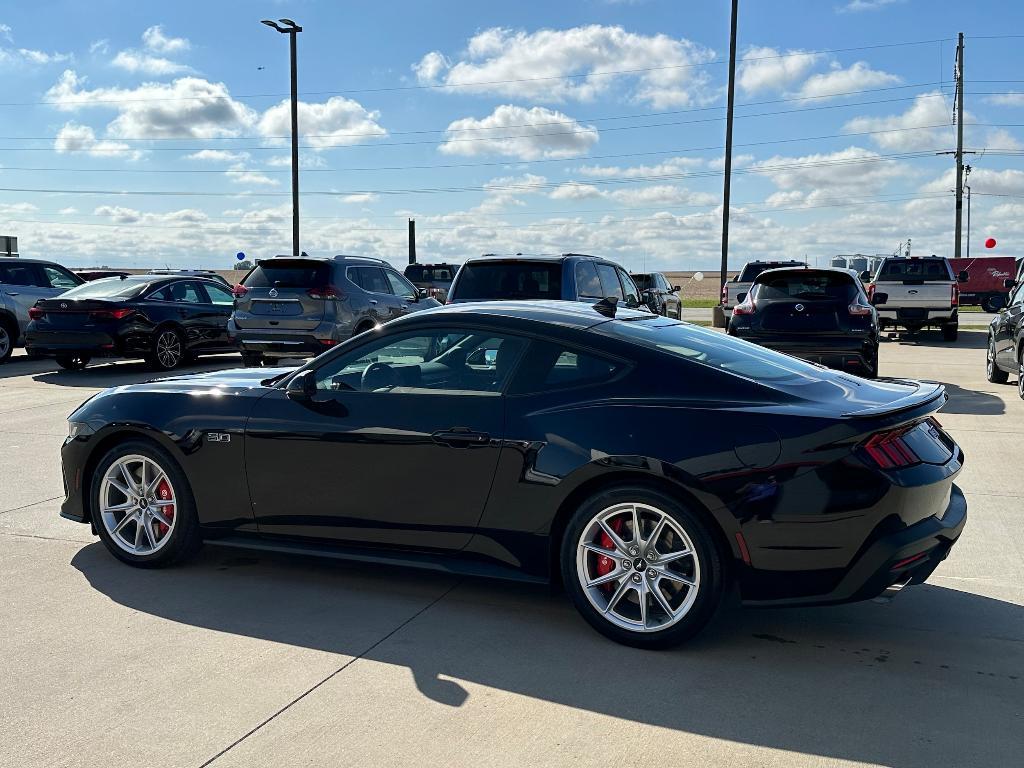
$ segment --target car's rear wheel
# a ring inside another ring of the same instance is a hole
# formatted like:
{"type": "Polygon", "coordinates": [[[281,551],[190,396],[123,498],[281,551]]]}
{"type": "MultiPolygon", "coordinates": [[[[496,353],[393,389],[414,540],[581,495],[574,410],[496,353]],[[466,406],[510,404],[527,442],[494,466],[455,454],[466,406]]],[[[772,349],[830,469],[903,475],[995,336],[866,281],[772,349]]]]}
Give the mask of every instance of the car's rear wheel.
{"type": "Polygon", "coordinates": [[[677,308],[676,317],[677,320],[682,321],[683,319],[683,313],[682,308],[683,310],[681,303],[680,303],[677,308]]]}
{"type": "Polygon", "coordinates": [[[185,358],[185,350],[181,335],[174,328],[164,328],[158,330],[154,336],[150,353],[146,359],[151,367],[160,371],[168,371],[177,368],[185,358]]]}
{"type": "Polygon", "coordinates": [[[75,354],[71,355],[57,355],[56,360],[57,364],[62,368],[66,370],[81,370],[87,367],[88,363],[92,360],[89,355],[75,354]]]}
{"type": "Polygon", "coordinates": [[[241,355],[244,367],[259,367],[263,365],[265,361],[264,354],[257,352],[242,352],[241,355]]]}
{"type": "Polygon", "coordinates": [[[1018,353],[1018,394],[1022,400],[1024,398],[1024,347],[1018,353]]]}
{"type": "Polygon", "coordinates": [[[132,565],[143,567],[162,567],[178,561],[194,553],[202,543],[194,502],[188,481],[180,467],[166,451],[149,442],[132,440],[119,444],[110,450],[98,464],[90,484],[90,501],[93,523],[107,549],[117,558],[132,565]]]}
{"type": "Polygon", "coordinates": [[[944,341],[956,341],[958,337],[958,324],[950,324],[942,326],[942,333],[944,341]]]}
{"type": "Polygon", "coordinates": [[[641,486],[623,486],[600,492],[582,504],[569,523],[561,547],[561,568],[563,581],[576,608],[595,629],[619,643],[644,648],[661,648],[675,645],[693,636],[709,622],[722,597],[724,580],[722,561],[704,521],[670,496],[641,486]]]}
{"type": "Polygon", "coordinates": [[[12,331],[10,324],[3,320],[0,320],[0,363],[4,362],[10,358],[14,348],[16,332],[12,331]]]}
{"type": "Polygon", "coordinates": [[[990,335],[988,341],[988,346],[986,356],[986,374],[988,382],[999,384],[1003,384],[1007,382],[1008,378],[1008,373],[1000,368],[996,361],[996,350],[994,337],[990,335]]]}
{"type": "Polygon", "coordinates": [[[984,295],[981,301],[981,306],[987,313],[996,313],[1005,306],[1006,298],[1003,294],[994,293],[984,295]]]}
{"type": "Polygon", "coordinates": [[[879,374],[879,353],[877,345],[865,358],[865,378],[877,378],[879,374]]]}

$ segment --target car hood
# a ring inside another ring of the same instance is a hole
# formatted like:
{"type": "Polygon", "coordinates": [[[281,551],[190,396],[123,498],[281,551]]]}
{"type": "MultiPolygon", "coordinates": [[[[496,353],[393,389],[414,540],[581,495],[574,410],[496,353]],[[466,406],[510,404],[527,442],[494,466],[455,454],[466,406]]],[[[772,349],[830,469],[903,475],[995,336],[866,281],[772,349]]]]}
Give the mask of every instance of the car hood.
{"type": "Polygon", "coordinates": [[[123,393],[177,393],[191,395],[217,395],[240,394],[265,391],[268,387],[264,383],[276,377],[293,371],[296,367],[276,367],[274,368],[243,368],[179,375],[138,383],[118,386],[107,389],[95,396],[96,399],[123,393]]]}

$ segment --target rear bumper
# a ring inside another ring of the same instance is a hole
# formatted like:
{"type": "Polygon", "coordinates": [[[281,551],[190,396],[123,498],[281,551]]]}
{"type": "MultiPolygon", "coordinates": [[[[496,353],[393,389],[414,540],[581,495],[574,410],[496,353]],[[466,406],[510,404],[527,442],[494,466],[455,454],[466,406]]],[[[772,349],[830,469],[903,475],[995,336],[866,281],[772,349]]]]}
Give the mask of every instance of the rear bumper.
{"type": "Polygon", "coordinates": [[[923,583],[946,557],[966,526],[967,506],[965,495],[954,483],[950,491],[950,499],[945,509],[901,530],[876,539],[864,549],[849,567],[834,589],[825,594],[767,600],[744,600],[747,605],[756,606],[828,605],[872,599],[882,594],[889,586],[907,581],[911,584],[923,583]]]}
{"type": "Polygon", "coordinates": [[[125,340],[104,332],[96,331],[75,331],[63,330],[50,332],[31,329],[26,333],[25,346],[29,354],[42,357],[78,353],[94,357],[111,356],[124,356],[134,351],[125,340]]]}
{"type": "Polygon", "coordinates": [[[248,329],[240,329],[233,321],[229,321],[227,328],[229,337],[243,353],[259,353],[272,357],[315,356],[333,347],[343,339],[338,337],[339,327],[333,323],[325,323],[312,330],[248,329]]]}
{"type": "Polygon", "coordinates": [[[877,345],[873,337],[864,335],[828,336],[792,335],[759,333],[733,326],[729,331],[738,338],[809,361],[819,363],[828,367],[843,370],[858,369],[870,369],[877,345]]]}
{"type": "Polygon", "coordinates": [[[958,309],[942,308],[916,308],[888,309],[883,307],[878,309],[879,321],[884,326],[905,326],[913,327],[938,326],[958,323],[958,309]]]}

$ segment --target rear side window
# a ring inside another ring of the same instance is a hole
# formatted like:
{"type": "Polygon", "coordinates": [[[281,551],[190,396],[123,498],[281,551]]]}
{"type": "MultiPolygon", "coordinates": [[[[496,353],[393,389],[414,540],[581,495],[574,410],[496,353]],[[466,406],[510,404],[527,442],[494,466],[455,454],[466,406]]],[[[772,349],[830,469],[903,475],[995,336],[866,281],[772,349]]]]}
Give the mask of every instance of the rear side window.
{"type": "Polygon", "coordinates": [[[945,259],[894,259],[885,261],[875,279],[883,281],[900,281],[904,280],[949,282],[953,279],[948,264],[945,259]]]}
{"type": "Polygon", "coordinates": [[[764,274],[757,281],[757,298],[762,299],[831,299],[848,301],[857,295],[857,290],[851,277],[844,274],[828,272],[817,272],[813,270],[801,270],[792,272],[764,274]]]}
{"type": "Polygon", "coordinates": [[[44,278],[48,286],[54,288],[72,288],[82,284],[83,280],[64,269],[48,265],[43,265],[42,270],[44,278]]]}
{"type": "Polygon", "coordinates": [[[242,284],[247,288],[307,288],[328,285],[330,268],[327,263],[298,259],[275,259],[259,263],[245,278],[242,284]]]}
{"type": "Polygon", "coordinates": [[[614,267],[606,264],[597,264],[596,266],[602,287],[602,297],[615,297],[623,301],[625,297],[614,267]]]}
{"type": "Polygon", "coordinates": [[[377,267],[361,266],[359,267],[349,267],[346,273],[349,279],[364,290],[371,293],[388,294],[392,293],[382,268],[377,267]]]}
{"type": "Polygon", "coordinates": [[[579,261],[575,267],[575,275],[577,287],[577,297],[600,299],[604,297],[600,280],[595,266],[593,262],[579,261]]]}
{"type": "Polygon", "coordinates": [[[149,288],[151,283],[147,281],[126,280],[114,277],[84,283],[62,294],[61,298],[83,299],[94,298],[133,298],[149,288]]]}
{"type": "Polygon", "coordinates": [[[763,272],[769,269],[791,266],[804,266],[804,264],[797,262],[767,262],[758,264],[750,263],[745,265],[737,279],[738,282],[752,282],[763,272]]]}
{"type": "Polygon", "coordinates": [[[465,265],[462,270],[454,291],[456,297],[460,300],[557,300],[561,298],[561,263],[497,262],[479,262],[465,265]]]}
{"type": "Polygon", "coordinates": [[[648,274],[639,274],[635,273],[631,275],[634,282],[640,290],[646,290],[654,288],[659,288],[656,277],[648,274]]]}
{"type": "Polygon", "coordinates": [[[418,265],[409,265],[405,270],[405,277],[415,282],[451,282],[454,278],[456,268],[448,266],[427,267],[418,265]]]}
{"type": "Polygon", "coordinates": [[[31,265],[23,264],[4,264],[0,266],[0,283],[11,285],[24,286],[32,286],[36,282],[31,265]]]}
{"type": "Polygon", "coordinates": [[[606,382],[621,371],[623,364],[589,353],[580,351],[550,342],[533,341],[530,346],[520,366],[512,386],[512,391],[519,394],[544,392],[606,382]]]}

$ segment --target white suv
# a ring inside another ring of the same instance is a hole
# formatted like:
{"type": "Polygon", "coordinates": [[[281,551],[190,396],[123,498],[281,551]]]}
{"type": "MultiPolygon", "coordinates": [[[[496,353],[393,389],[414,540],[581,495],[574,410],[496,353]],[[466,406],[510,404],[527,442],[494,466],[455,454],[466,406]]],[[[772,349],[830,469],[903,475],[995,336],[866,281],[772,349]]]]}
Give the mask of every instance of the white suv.
{"type": "Polygon", "coordinates": [[[11,355],[15,346],[23,345],[24,332],[29,322],[28,310],[40,299],[53,297],[85,282],[62,266],[51,262],[13,257],[2,257],[0,261],[0,363],[6,361],[11,355]]]}

